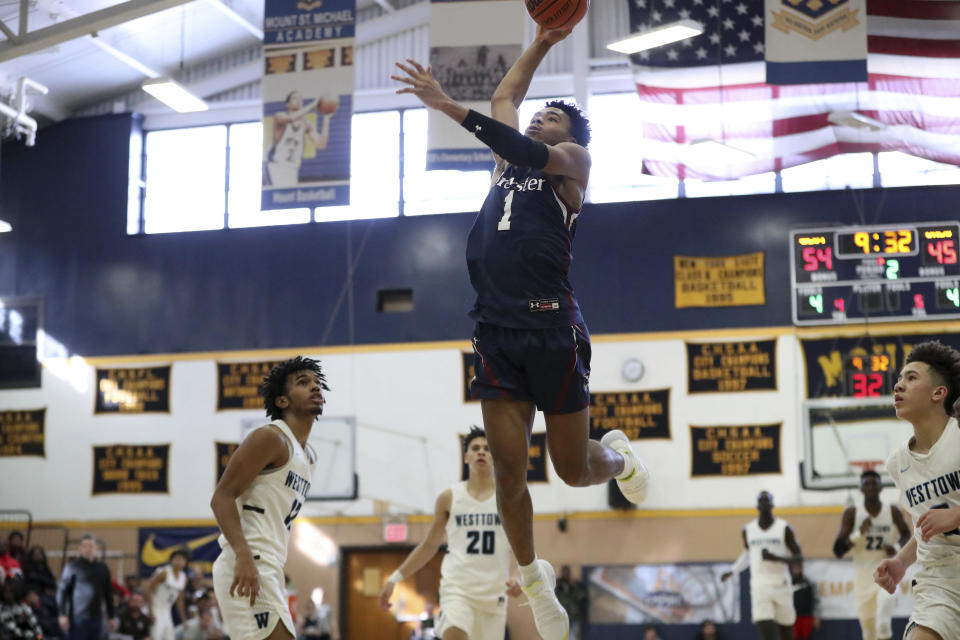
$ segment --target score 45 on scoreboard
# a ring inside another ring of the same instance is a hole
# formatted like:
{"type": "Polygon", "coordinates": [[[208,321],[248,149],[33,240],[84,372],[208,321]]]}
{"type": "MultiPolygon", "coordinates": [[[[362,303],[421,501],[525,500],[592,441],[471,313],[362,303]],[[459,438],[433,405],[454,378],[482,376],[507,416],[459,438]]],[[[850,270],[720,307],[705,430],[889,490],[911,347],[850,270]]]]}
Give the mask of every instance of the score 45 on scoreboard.
{"type": "Polygon", "coordinates": [[[960,225],[956,222],[921,223],[792,230],[791,237],[793,320],[795,325],[839,324],[856,323],[868,318],[878,321],[960,318],[960,225]]]}

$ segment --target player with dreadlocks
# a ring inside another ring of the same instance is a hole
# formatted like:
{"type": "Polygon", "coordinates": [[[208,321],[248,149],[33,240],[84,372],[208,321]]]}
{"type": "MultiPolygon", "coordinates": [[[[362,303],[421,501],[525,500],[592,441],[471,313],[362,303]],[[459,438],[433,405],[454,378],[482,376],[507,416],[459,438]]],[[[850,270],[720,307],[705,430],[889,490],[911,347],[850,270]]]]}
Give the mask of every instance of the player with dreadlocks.
{"type": "Polygon", "coordinates": [[[914,522],[914,535],[895,556],[881,561],[874,574],[875,582],[892,594],[910,565],[918,561],[923,567],[913,579],[913,593],[916,603],[904,635],[904,640],[953,640],[960,629],[960,427],[956,418],[960,391],[960,352],[936,340],[916,345],[907,356],[893,391],[896,415],[912,424],[914,435],[890,455],[885,466],[914,522]]]}
{"type": "Polygon", "coordinates": [[[273,421],[252,431],[234,452],[214,492],[211,506],[222,533],[219,540],[222,550],[213,567],[214,587],[228,633],[233,638],[245,640],[292,639],[296,634],[285,595],[283,567],[287,558],[287,548],[291,526],[305,500],[316,463],[316,453],[307,443],[314,422],[323,411],[325,391],[328,387],[319,362],[299,356],[277,364],[264,379],[260,389],[267,416],[273,421]]]}

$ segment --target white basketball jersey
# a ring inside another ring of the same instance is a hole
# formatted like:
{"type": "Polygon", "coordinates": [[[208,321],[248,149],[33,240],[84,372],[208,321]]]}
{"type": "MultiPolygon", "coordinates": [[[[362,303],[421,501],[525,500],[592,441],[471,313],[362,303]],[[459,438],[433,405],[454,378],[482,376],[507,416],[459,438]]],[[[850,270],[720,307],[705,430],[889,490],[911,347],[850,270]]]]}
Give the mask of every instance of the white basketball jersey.
{"type": "MultiPolygon", "coordinates": [[[[291,527],[305,500],[314,471],[316,458],[311,447],[309,456],[300,445],[287,424],[279,419],[259,429],[274,427],[279,429],[286,437],[289,453],[288,461],[281,467],[262,471],[236,502],[240,514],[243,533],[255,558],[259,555],[265,561],[281,567],[286,562],[288,541],[291,527]]],[[[222,534],[218,540],[222,549],[230,545],[222,534]]]]}
{"type": "Polygon", "coordinates": [[[899,531],[894,526],[891,511],[891,504],[881,501],[880,513],[875,517],[871,516],[862,502],[855,505],[854,526],[854,532],[858,532],[865,519],[870,518],[871,525],[868,531],[855,544],[851,551],[855,570],[860,571],[868,571],[872,574],[879,563],[888,557],[884,549],[884,545],[892,545],[899,537],[899,531]]]}
{"type": "Polygon", "coordinates": [[[766,529],[762,529],[759,525],[758,520],[754,520],[747,524],[745,529],[750,558],[751,585],[790,585],[790,573],[787,563],[766,560],[762,559],[762,550],[766,548],[770,552],[781,557],[791,556],[792,552],[787,547],[785,541],[785,532],[788,525],[786,521],[775,517],[772,525],[766,529]]]}
{"type": "Polygon", "coordinates": [[[271,162],[299,167],[302,161],[304,146],[304,137],[306,126],[303,121],[287,123],[280,138],[276,143],[271,151],[270,158],[271,162]]]}
{"type": "Polygon", "coordinates": [[[467,482],[461,482],[451,486],[452,502],[446,532],[448,551],[442,562],[440,589],[441,605],[445,594],[455,595],[467,598],[478,608],[492,610],[505,610],[505,583],[509,579],[511,550],[501,523],[494,494],[482,502],[475,500],[467,491],[467,482]]]}
{"type": "MultiPolygon", "coordinates": [[[[901,493],[901,501],[912,517],[914,523],[930,509],[960,507],[960,426],[955,418],[950,418],[941,436],[926,455],[910,451],[908,441],[892,453],[886,463],[886,468],[901,493]]],[[[917,558],[919,563],[927,567],[946,564],[960,564],[960,529],[934,536],[928,543],[922,540],[918,528],[914,532],[918,547],[917,558]]]]}
{"type": "Polygon", "coordinates": [[[181,571],[178,577],[174,575],[173,566],[167,565],[157,569],[157,572],[164,571],[166,575],[165,579],[157,585],[153,593],[151,606],[155,613],[168,612],[176,601],[179,595],[186,586],[187,578],[185,571],[181,571]]]}

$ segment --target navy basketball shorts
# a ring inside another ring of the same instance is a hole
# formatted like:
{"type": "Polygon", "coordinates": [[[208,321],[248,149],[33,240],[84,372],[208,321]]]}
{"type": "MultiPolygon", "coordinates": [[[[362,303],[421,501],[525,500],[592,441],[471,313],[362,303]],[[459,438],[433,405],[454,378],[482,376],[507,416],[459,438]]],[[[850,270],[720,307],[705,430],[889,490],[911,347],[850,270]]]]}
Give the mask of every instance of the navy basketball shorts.
{"type": "Polygon", "coordinates": [[[535,403],[538,409],[546,414],[560,414],[577,412],[589,406],[589,382],[591,350],[589,334],[584,324],[544,329],[515,329],[477,322],[473,338],[475,374],[471,384],[471,394],[474,399],[504,399],[529,401],[535,403]]]}

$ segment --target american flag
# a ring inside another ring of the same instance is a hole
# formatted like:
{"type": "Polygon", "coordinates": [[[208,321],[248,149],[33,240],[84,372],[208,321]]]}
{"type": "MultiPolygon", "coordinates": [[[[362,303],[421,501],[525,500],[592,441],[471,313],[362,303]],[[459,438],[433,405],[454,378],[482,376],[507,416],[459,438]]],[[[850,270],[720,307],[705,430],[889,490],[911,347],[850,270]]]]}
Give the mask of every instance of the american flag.
{"type": "Polygon", "coordinates": [[[707,180],[730,179],[781,169],[842,153],[869,151],[901,151],[936,161],[960,165],[960,2],[953,0],[867,0],[868,82],[774,86],[765,84],[763,0],[628,0],[632,33],[687,18],[701,22],[705,32],[687,40],[631,56],[642,109],[645,144],[644,172],[656,175],[707,180]],[[711,140],[748,152],[740,158],[703,152],[690,143],[711,140]],[[859,113],[879,124],[853,126],[844,112],[859,113]]]}

